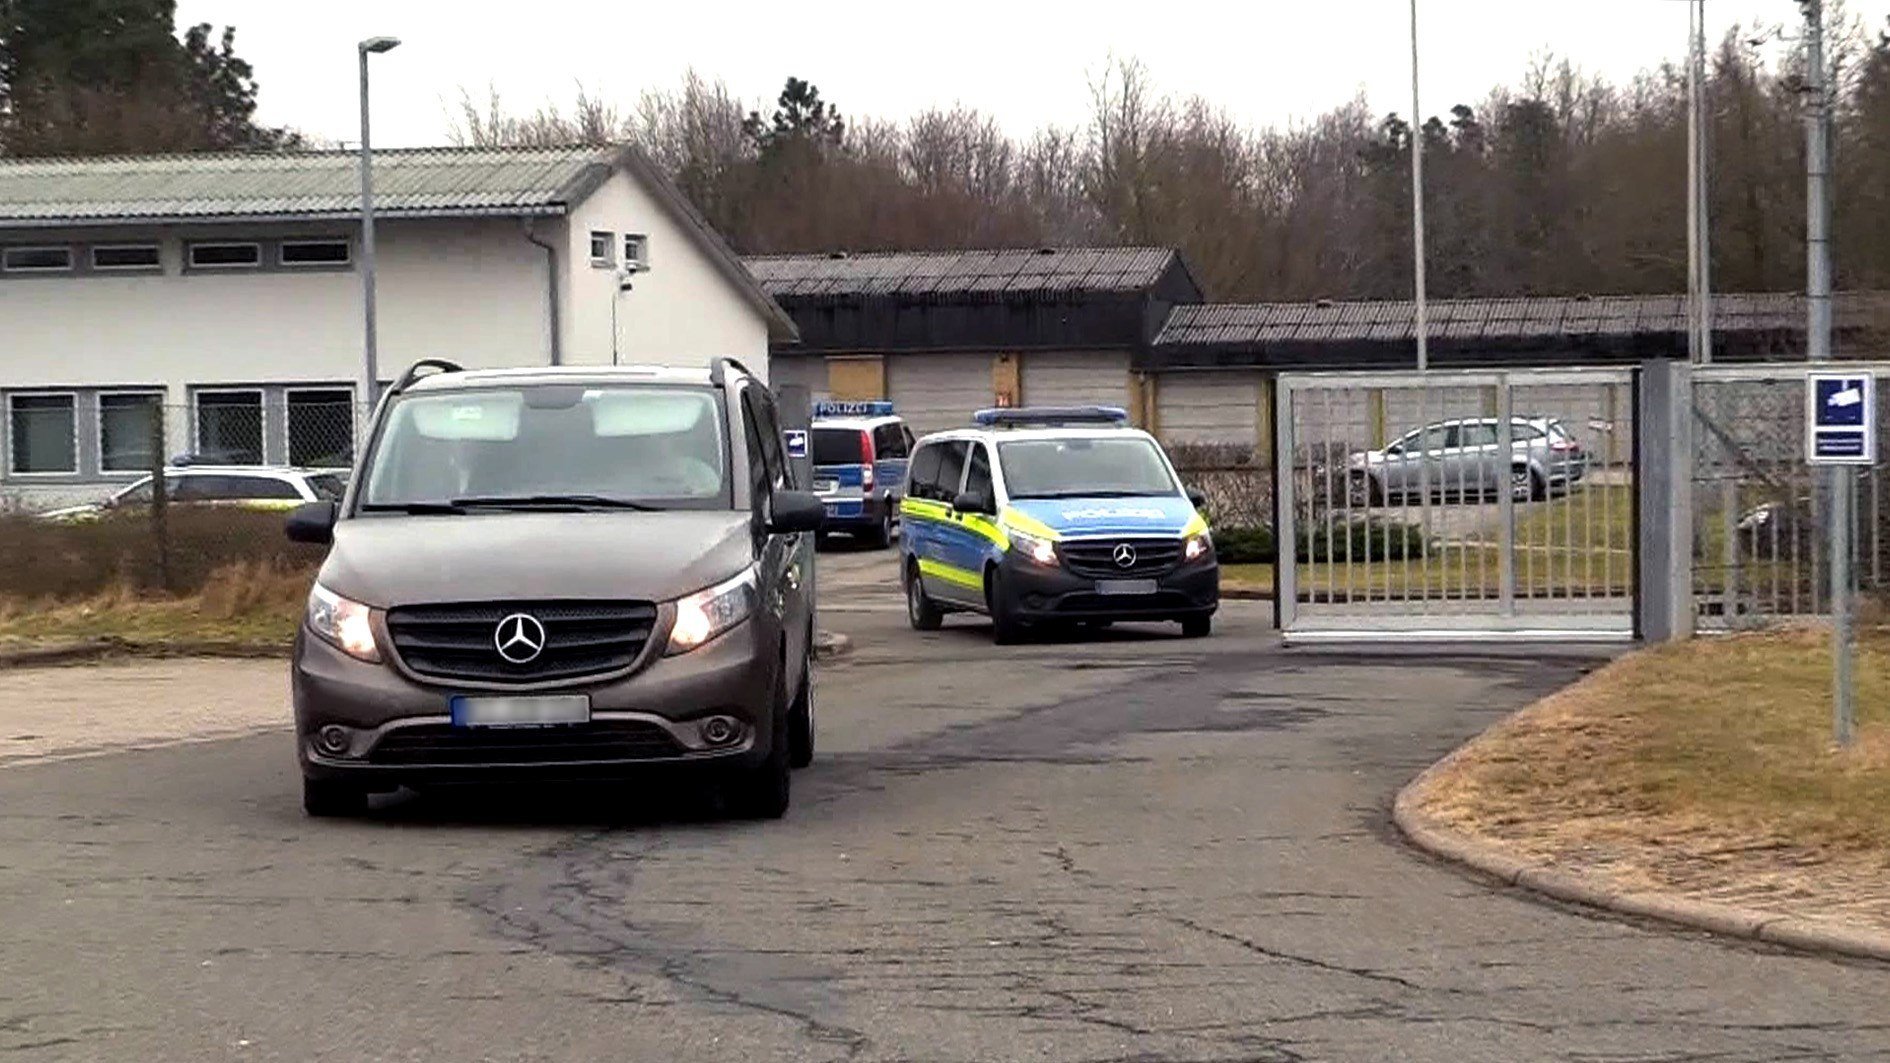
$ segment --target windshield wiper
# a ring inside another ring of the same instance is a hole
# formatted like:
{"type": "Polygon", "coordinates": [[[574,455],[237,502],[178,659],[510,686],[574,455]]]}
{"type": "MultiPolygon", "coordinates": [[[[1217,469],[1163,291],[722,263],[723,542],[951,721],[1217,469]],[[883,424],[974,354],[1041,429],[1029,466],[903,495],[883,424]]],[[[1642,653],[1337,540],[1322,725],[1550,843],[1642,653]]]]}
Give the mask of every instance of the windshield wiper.
{"type": "Polygon", "coordinates": [[[365,512],[386,512],[403,513],[411,515],[452,515],[463,514],[466,510],[458,503],[441,501],[418,501],[399,503],[364,503],[360,508],[365,512]]]}
{"type": "Polygon", "coordinates": [[[650,512],[663,508],[625,499],[591,494],[542,494],[526,496],[497,496],[457,498],[452,504],[459,507],[524,508],[566,507],[580,509],[617,509],[650,512]]]}

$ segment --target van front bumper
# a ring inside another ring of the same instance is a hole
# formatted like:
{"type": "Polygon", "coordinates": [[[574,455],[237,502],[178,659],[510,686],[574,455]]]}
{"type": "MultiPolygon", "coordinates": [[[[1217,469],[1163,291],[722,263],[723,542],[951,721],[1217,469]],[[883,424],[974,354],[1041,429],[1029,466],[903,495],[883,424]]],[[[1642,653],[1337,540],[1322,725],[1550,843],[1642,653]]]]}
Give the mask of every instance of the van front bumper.
{"type": "Polygon", "coordinates": [[[502,689],[417,678],[389,659],[377,665],[358,661],[304,630],[297,636],[292,679],[297,755],[306,778],[345,779],[371,789],[391,789],[407,783],[473,781],[497,778],[612,779],[666,767],[750,766],[760,761],[772,745],[776,691],[780,690],[778,654],[761,651],[766,638],[752,618],[691,653],[666,658],[655,645],[624,675],[554,687],[502,689]],[[454,696],[574,695],[589,698],[590,722],[542,727],[467,727],[454,725],[450,704],[454,696]],[[703,729],[711,716],[737,722],[738,738],[712,744],[703,729]],[[339,751],[320,742],[324,732],[347,737],[346,748],[339,751]]]}
{"type": "Polygon", "coordinates": [[[1002,562],[1005,589],[1014,615],[1031,623],[1095,620],[1126,621],[1167,621],[1214,615],[1219,605],[1219,566],[1213,556],[1183,563],[1159,575],[1140,577],[1154,583],[1152,594],[1109,594],[1100,585],[1112,582],[1073,572],[1061,565],[1044,566],[1012,552],[1002,562]]]}

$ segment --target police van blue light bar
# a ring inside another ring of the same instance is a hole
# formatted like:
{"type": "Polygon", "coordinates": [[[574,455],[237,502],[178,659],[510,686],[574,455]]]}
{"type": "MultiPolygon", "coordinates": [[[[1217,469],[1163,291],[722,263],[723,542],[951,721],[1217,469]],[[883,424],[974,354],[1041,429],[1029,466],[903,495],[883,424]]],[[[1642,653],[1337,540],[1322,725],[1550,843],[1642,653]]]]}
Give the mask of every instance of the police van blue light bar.
{"type": "Polygon", "coordinates": [[[1074,425],[1126,425],[1129,419],[1127,411],[1119,407],[1103,406],[1077,406],[1073,407],[1036,407],[1002,408],[981,410],[973,415],[974,424],[986,427],[1063,426],[1074,425]]]}
{"type": "Polygon", "coordinates": [[[885,416],[893,415],[895,411],[894,404],[890,401],[877,400],[875,401],[828,401],[818,402],[813,405],[812,416],[818,418],[885,416]]]}

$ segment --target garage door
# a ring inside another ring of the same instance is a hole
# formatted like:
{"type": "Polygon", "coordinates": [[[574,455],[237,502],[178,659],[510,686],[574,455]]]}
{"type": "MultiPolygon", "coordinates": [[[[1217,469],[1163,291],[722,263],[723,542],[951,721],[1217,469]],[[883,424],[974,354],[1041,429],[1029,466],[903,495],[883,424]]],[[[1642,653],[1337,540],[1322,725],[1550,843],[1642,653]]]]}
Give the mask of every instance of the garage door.
{"type": "Polygon", "coordinates": [[[1129,404],[1128,385],[1129,357],[1126,352],[1027,353],[1021,360],[1022,403],[1032,406],[1086,405],[1099,404],[1126,408],[1129,404]]]}
{"type": "Polygon", "coordinates": [[[1261,392],[1260,375],[1252,372],[1217,372],[1167,373],[1158,377],[1155,384],[1160,433],[1164,441],[1172,443],[1226,444],[1250,449],[1256,443],[1257,407],[1261,392]]]}
{"type": "Polygon", "coordinates": [[[799,385],[807,388],[812,401],[820,401],[828,397],[827,363],[824,357],[774,354],[770,360],[770,387],[777,389],[786,385],[799,385]]]}
{"type": "Polygon", "coordinates": [[[915,435],[969,425],[972,412],[994,405],[993,377],[990,357],[978,354],[894,354],[885,359],[888,396],[899,414],[906,418],[915,435]]]}

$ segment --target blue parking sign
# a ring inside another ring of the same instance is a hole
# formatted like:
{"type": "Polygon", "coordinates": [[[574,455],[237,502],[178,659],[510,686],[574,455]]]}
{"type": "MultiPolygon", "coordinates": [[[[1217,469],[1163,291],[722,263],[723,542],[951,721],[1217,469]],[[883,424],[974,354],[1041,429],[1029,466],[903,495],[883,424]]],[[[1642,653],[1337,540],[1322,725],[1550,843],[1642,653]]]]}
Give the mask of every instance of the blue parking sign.
{"type": "Polygon", "coordinates": [[[784,433],[787,457],[791,459],[805,458],[808,454],[808,434],[806,430],[796,429],[786,429],[784,433]]]}
{"type": "Polygon", "coordinates": [[[1807,461],[1812,464],[1843,464],[1870,465],[1876,462],[1876,427],[1877,415],[1873,376],[1866,373],[1811,373],[1807,380],[1807,461]]]}

